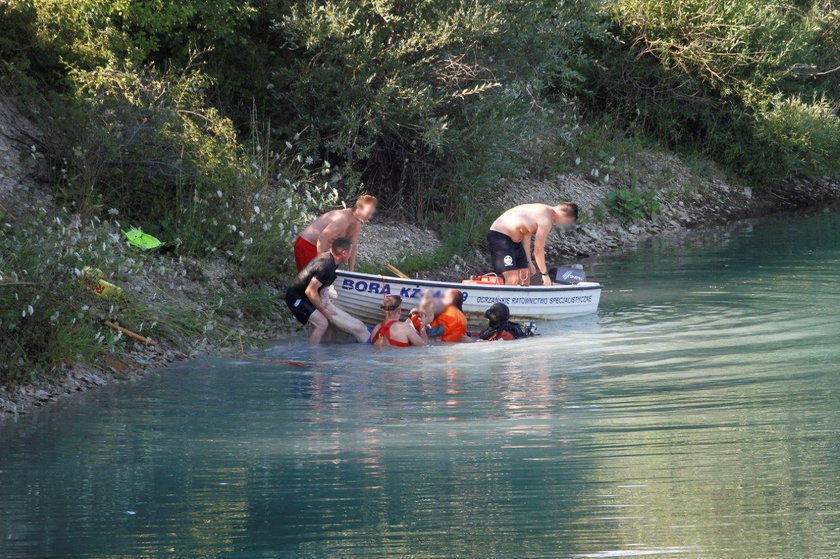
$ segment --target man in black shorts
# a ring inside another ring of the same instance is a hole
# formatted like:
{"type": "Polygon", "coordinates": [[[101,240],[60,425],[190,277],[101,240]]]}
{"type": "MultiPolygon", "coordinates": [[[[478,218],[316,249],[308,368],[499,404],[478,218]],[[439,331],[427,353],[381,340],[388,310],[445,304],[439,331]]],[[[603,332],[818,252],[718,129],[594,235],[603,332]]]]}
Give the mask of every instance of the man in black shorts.
{"type": "Polygon", "coordinates": [[[332,326],[351,334],[360,342],[368,342],[370,335],[366,326],[360,321],[334,305],[325,291],[337,280],[336,271],[338,266],[348,261],[350,257],[352,244],[349,238],[341,237],[334,240],[330,251],[323,253],[309,263],[296,277],[286,292],[285,301],[295,318],[304,325],[311,324],[313,328],[309,340],[312,344],[321,343],[328,329],[332,326]]]}
{"type": "Polygon", "coordinates": [[[514,285],[529,285],[533,276],[539,272],[543,285],[550,286],[553,280],[548,276],[545,258],[545,246],[548,235],[554,225],[563,226],[572,226],[578,218],[578,205],[565,202],[554,206],[543,204],[524,204],[510,209],[501,215],[491,226],[487,236],[487,240],[491,262],[495,272],[504,278],[505,284],[514,285]],[[533,254],[536,266],[530,257],[533,239],[533,254]]]}
{"type": "Polygon", "coordinates": [[[490,255],[491,262],[494,272],[505,279],[506,284],[516,284],[521,283],[518,270],[526,270],[532,265],[524,248],[522,242],[514,242],[510,236],[495,230],[490,230],[487,234],[486,238],[490,255]],[[513,277],[514,281],[508,281],[508,276],[504,274],[511,271],[517,274],[513,277]]]}

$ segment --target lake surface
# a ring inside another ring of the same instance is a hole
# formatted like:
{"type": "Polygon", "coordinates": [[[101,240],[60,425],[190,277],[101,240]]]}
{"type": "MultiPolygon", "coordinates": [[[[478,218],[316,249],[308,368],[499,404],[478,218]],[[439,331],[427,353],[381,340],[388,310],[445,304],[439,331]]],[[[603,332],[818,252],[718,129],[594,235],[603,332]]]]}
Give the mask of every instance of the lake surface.
{"type": "Polygon", "coordinates": [[[541,337],[519,342],[383,351],[360,345],[311,349],[286,343],[247,360],[206,359],[179,366],[130,385],[116,386],[63,401],[13,422],[0,422],[0,557],[552,557],[835,558],[840,551],[840,213],[742,223],[726,229],[654,240],[628,256],[591,263],[589,273],[607,285],[599,314],[541,327],[541,337]],[[271,360],[297,360],[300,365],[285,365],[271,360]]]}

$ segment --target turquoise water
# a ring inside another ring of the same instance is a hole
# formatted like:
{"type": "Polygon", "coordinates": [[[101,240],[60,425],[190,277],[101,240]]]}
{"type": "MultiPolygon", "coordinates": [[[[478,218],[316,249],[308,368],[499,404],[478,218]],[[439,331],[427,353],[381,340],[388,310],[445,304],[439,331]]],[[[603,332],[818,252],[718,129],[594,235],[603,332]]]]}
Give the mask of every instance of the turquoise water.
{"type": "Polygon", "coordinates": [[[778,219],[658,240],[625,257],[590,263],[590,274],[607,285],[599,315],[543,326],[540,338],[518,342],[377,352],[368,347],[308,348],[283,344],[255,357],[266,361],[207,359],[179,366],[144,380],[72,398],[0,427],[0,557],[553,557],[828,558],[840,555],[840,284],[840,214],[822,214],[778,219]],[[300,366],[271,363],[272,359],[297,360],[300,366]]]}

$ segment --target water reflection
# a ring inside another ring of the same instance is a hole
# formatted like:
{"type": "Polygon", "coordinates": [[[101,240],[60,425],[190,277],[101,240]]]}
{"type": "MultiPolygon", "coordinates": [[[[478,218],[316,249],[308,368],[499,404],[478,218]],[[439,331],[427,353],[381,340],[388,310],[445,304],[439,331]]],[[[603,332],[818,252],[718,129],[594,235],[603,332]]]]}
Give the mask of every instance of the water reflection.
{"type": "Polygon", "coordinates": [[[287,343],[239,361],[208,359],[165,372],[136,386],[108,388],[0,426],[0,556],[377,557],[834,557],[840,544],[840,387],[835,374],[840,361],[837,339],[840,257],[837,216],[820,216],[661,240],[627,258],[593,263],[592,272],[610,285],[601,314],[542,327],[540,338],[514,342],[409,351],[348,347],[310,349],[287,343]]]}

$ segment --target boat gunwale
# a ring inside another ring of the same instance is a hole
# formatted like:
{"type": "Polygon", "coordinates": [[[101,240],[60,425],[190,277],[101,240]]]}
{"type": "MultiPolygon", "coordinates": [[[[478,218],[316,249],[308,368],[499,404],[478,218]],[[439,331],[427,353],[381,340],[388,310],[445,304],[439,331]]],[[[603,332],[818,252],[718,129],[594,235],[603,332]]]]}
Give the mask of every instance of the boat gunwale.
{"type": "Polygon", "coordinates": [[[462,288],[499,291],[522,292],[546,290],[579,291],[602,290],[603,286],[596,282],[584,282],[589,285],[582,286],[577,284],[554,284],[550,286],[539,285],[531,286],[496,285],[467,284],[454,282],[447,282],[409,278],[402,278],[377,274],[368,274],[343,270],[339,270],[335,273],[340,277],[353,277],[359,279],[367,279],[372,278],[387,281],[393,283],[408,283],[420,286],[427,286],[457,288],[462,288]]]}

